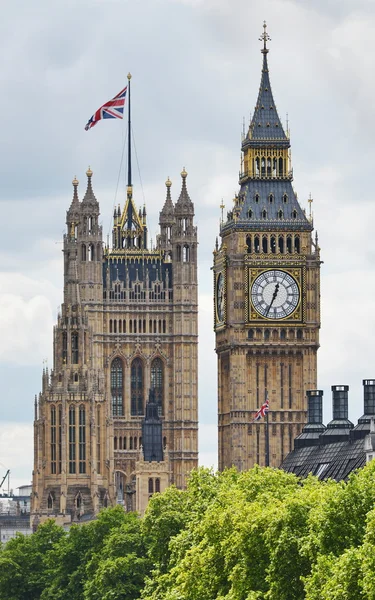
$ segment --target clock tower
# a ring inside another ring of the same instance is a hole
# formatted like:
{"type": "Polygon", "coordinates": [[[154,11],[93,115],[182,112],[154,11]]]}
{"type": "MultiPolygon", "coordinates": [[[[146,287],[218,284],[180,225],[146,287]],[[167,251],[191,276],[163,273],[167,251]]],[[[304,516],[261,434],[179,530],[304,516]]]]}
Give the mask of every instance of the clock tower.
{"type": "Polygon", "coordinates": [[[234,206],[221,221],[220,232],[221,244],[217,242],[214,252],[214,323],[218,361],[219,470],[234,465],[240,470],[251,468],[254,464],[265,465],[268,445],[270,466],[278,467],[292,448],[294,438],[300,433],[306,420],[306,391],[317,388],[317,351],[319,347],[320,307],[320,252],[317,236],[312,237],[313,224],[300,205],[292,185],[293,176],[290,157],[290,139],[279,118],[271,89],[267,57],[269,37],[264,23],[264,32],[261,37],[263,61],[258,99],[247,135],[243,137],[239,193],[234,197],[234,206]],[[269,402],[268,429],[264,419],[254,422],[254,415],[267,398],[269,402]]]}

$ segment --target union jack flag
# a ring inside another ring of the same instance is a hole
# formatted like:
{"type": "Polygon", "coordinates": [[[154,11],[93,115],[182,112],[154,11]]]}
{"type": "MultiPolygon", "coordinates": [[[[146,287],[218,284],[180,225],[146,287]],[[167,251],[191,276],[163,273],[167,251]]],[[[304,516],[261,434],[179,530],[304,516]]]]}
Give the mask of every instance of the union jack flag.
{"type": "Polygon", "coordinates": [[[127,90],[127,86],[122,90],[112,99],[101,106],[88,121],[85,127],[86,131],[95,126],[99,120],[104,119],[110,119],[114,118],[123,119],[123,114],[125,101],[127,90]]]}
{"type": "Polygon", "coordinates": [[[264,418],[269,411],[269,403],[268,394],[266,394],[266,397],[265,401],[260,408],[256,413],[254,417],[253,422],[260,420],[262,418],[264,418]]]}

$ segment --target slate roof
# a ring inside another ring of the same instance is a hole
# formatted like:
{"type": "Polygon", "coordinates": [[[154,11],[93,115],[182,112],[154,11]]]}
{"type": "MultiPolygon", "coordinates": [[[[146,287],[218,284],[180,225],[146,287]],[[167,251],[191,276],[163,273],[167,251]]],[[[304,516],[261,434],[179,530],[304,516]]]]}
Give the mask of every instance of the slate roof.
{"type": "Polygon", "coordinates": [[[375,449],[375,434],[371,434],[371,420],[375,415],[365,415],[358,420],[358,424],[353,428],[353,424],[346,419],[332,420],[325,429],[323,424],[315,425],[309,423],[304,427],[303,431],[295,440],[295,449],[287,455],[280,468],[301,477],[306,477],[311,473],[321,479],[331,478],[337,481],[346,480],[353,470],[363,467],[366,463],[365,443],[373,436],[370,446],[375,449]]]}
{"type": "MultiPolygon", "coordinates": [[[[239,218],[249,221],[259,221],[264,224],[265,221],[277,221],[273,226],[277,229],[290,229],[290,222],[299,228],[312,230],[312,226],[310,222],[307,218],[298,201],[290,180],[278,180],[274,179],[258,180],[251,179],[241,185],[239,196],[244,199],[239,218]],[[262,216],[265,209],[267,214],[266,219],[262,216]],[[279,219],[279,212],[281,209],[283,216],[279,219]],[[253,211],[250,219],[249,217],[249,210],[253,211]]],[[[259,228],[259,222],[256,227],[259,228]]]]}
{"type": "Polygon", "coordinates": [[[300,448],[291,452],[282,463],[281,468],[287,472],[291,472],[300,477],[306,477],[311,473],[321,479],[326,479],[331,478],[337,481],[346,480],[351,472],[356,469],[362,467],[366,464],[366,456],[364,448],[364,438],[353,441],[348,440],[324,445],[300,448]]]}
{"type": "Polygon", "coordinates": [[[264,142],[276,142],[278,147],[289,147],[290,143],[277,112],[276,105],[273,97],[270,80],[267,57],[268,49],[262,49],[263,61],[261,79],[257,102],[247,135],[242,144],[243,148],[249,146],[264,146],[264,142]]]}

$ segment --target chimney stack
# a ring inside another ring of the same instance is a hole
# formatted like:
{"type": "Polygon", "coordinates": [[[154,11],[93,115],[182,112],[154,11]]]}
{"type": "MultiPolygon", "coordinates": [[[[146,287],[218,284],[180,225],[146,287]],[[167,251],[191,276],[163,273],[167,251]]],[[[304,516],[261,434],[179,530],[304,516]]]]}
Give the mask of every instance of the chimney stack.
{"type": "Polygon", "coordinates": [[[319,437],[321,433],[325,431],[326,428],[322,422],[322,406],[323,390],[308,390],[306,393],[308,402],[307,417],[307,423],[304,427],[301,434],[296,437],[294,444],[295,449],[303,447],[315,446],[319,444],[319,437]]]}
{"type": "Polygon", "coordinates": [[[350,431],[354,426],[348,419],[348,394],[349,386],[345,385],[337,385],[331,387],[332,393],[333,417],[332,421],[329,422],[325,431],[320,435],[320,444],[324,444],[348,441],[350,436],[350,431]]]}

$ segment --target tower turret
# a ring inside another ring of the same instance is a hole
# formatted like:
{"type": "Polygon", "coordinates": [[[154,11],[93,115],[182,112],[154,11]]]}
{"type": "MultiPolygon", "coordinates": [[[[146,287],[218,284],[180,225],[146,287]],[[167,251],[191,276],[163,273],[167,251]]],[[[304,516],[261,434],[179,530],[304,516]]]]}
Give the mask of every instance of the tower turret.
{"type": "Polygon", "coordinates": [[[168,177],[165,183],[166,187],[166,199],[163,207],[159,215],[160,234],[159,239],[159,245],[170,261],[172,258],[172,229],[175,224],[175,211],[171,196],[171,189],[172,183],[168,177]]]}

